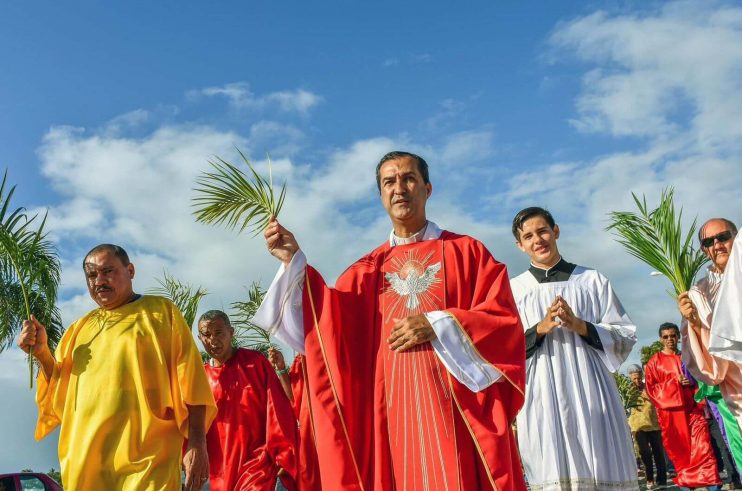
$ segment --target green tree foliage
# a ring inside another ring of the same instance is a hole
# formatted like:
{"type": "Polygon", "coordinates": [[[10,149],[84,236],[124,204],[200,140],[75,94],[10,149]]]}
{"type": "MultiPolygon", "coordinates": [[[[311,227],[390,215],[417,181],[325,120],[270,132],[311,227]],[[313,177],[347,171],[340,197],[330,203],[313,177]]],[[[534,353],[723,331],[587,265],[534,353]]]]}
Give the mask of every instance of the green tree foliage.
{"type": "Polygon", "coordinates": [[[253,178],[248,178],[239,168],[218,157],[214,161],[210,161],[213,171],[203,173],[197,178],[195,190],[197,194],[192,201],[195,211],[196,221],[211,224],[225,224],[228,229],[239,228],[240,233],[248,227],[254,236],[263,231],[272,217],[277,217],[282,207],[286,191],[285,182],[277,196],[274,191],[271,166],[269,159],[269,179],[260,176],[242,152],[237,150],[253,178]]]}
{"type": "Polygon", "coordinates": [[[270,339],[270,335],[267,331],[249,321],[257,311],[265,295],[265,290],[262,289],[258,283],[253,283],[248,289],[247,301],[241,302],[240,301],[232,303],[232,311],[231,320],[235,330],[235,334],[233,342],[236,346],[246,347],[260,352],[267,356],[267,352],[273,345],[270,339]]]}
{"type": "Polygon", "coordinates": [[[60,485],[62,481],[61,477],[61,473],[53,468],[51,468],[47,473],[47,475],[60,485]]]}
{"type": "MultiPolygon", "coordinates": [[[[0,351],[11,345],[22,325],[22,320],[29,319],[33,313],[40,322],[47,327],[48,340],[51,350],[55,347],[61,337],[63,329],[59,312],[56,306],[57,292],[60,279],[61,268],[56,249],[46,236],[44,229],[46,222],[46,215],[39,219],[39,215],[29,216],[23,207],[14,208],[10,203],[16,187],[7,188],[7,171],[0,184],[0,351]]],[[[28,357],[30,386],[33,387],[33,359],[30,352],[28,357]]]]}
{"type": "Polygon", "coordinates": [[[149,290],[148,293],[162,296],[169,299],[177,306],[184,318],[188,326],[192,329],[200,302],[208,293],[206,289],[200,287],[194,287],[191,285],[180,281],[163,270],[163,279],[156,279],[160,286],[149,290]]]}
{"type": "Polygon", "coordinates": [[[687,234],[682,234],[682,208],[676,216],[673,200],[673,188],[663,190],[658,208],[649,211],[645,197],[641,200],[633,193],[631,194],[640,212],[609,212],[611,223],[607,228],[617,235],[617,240],[628,252],[668,278],[673,286],[676,296],[690,289],[698,272],[708,260],[701,250],[693,249],[692,243],[696,228],[695,218],[687,234]]]}
{"type": "Polygon", "coordinates": [[[650,345],[646,346],[642,346],[640,350],[640,354],[642,366],[644,366],[653,355],[663,350],[663,344],[659,341],[655,341],[650,345]]]}

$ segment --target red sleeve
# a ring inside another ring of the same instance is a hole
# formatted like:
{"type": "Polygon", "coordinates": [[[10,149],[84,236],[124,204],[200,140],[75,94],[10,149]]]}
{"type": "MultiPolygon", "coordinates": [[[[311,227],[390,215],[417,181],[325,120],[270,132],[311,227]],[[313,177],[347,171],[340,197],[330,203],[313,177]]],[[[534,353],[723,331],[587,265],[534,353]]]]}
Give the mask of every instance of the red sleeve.
{"type": "Polygon", "coordinates": [[[451,242],[464,242],[445,247],[446,263],[447,299],[457,299],[448,303],[453,306],[446,309],[457,321],[459,325],[465,332],[482,358],[488,361],[503,375],[514,391],[509,415],[513,419],[522,405],[525,386],[525,339],[517,309],[511,290],[507,270],[504,264],[497,262],[482,243],[467,237],[462,237],[451,242]]]}
{"type": "Polygon", "coordinates": [[[297,438],[297,421],[291,404],[277,376],[268,361],[264,359],[263,363],[266,376],[266,416],[265,441],[266,451],[277,465],[283,469],[296,481],[297,475],[297,460],[296,456],[297,438]]]}

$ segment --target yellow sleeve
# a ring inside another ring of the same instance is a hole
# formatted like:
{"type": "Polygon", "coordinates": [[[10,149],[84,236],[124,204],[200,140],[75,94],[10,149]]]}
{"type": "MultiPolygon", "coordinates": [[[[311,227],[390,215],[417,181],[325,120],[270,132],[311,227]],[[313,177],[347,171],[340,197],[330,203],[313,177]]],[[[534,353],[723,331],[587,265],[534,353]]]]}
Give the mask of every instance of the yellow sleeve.
{"type": "Polygon", "coordinates": [[[201,357],[190,329],[177,308],[171,304],[172,322],[171,373],[175,374],[170,380],[172,397],[175,408],[175,418],[181,433],[188,438],[188,409],[186,405],[197,406],[201,405],[206,406],[205,430],[207,430],[215,417],[217,410],[214,398],[210,388],[201,357]]]}
{"type": "Polygon", "coordinates": [[[54,353],[55,363],[51,378],[47,380],[42,370],[40,370],[37,379],[36,403],[38,408],[38,418],[34,436],[37,441],[43,439],[61,423],[64,405],[57,405],[56,401],[64,401],[69,380],[64,374],[62,368],[65,359],[70,351],[70,346],[73,342],[76,329],[78,323],[75,323],[66,330],[54,353]]]}

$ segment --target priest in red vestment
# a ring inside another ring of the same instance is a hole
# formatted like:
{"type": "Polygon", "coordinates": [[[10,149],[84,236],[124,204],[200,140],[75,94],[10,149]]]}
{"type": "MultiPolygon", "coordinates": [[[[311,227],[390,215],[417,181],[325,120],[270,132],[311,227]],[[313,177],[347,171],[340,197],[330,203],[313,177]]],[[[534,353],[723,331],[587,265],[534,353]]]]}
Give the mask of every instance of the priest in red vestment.
{"type": "Polygon", "coordinates": [[[202,315],[198,322],[199,337],[212,360],[204,366],[218,408],[217,416],[207,434],[207,446],[210,470],[209,480],[213,491],[274,491],[279,475],[284,486],[290,490],[296,489],[297,466],[296,459],[297,424],[291,405],[271,365],[262,353],[242,348],[235,348],[232,343],[234,331],[227,315],[223,311],[211,310],[202,315]]]}
{"type": "Polygon", "coordinates": [[[269,251],[283,263],[253,321],[266,328],[306,357],[306,388],[323,489],[383,490],[526,489],[511,424],[523,403],[525,352],[523,333],[504,265],[496,261],[482,243],[470,237],[442,230],[426,219],[425,206],[432,189],[425,160],[407,152],[393,152],[383,157],[377,168],[377,182],[382,202],[394,226],[389,240],[349,267],[331,288],[307,262],[293,235],[273,219],[264,232],[269,251]]]}
{"type": "Polygon", "coordinates": [[[655,406],[662,433],[663,445],[676,470],[675,483],[682,488],[706,487],[710,491],[721,490],[721,482],[711,444],[709,431],[703,410],[703,403],[697,403],[694,398],[697,385],[688,372],[683,367],[677,346],[680,335],[678,326],[671,323],[665,323],[660,326],[659,333],[664,349],[650,358],[645,367],[645,382],[646,392],[655,406]]]}

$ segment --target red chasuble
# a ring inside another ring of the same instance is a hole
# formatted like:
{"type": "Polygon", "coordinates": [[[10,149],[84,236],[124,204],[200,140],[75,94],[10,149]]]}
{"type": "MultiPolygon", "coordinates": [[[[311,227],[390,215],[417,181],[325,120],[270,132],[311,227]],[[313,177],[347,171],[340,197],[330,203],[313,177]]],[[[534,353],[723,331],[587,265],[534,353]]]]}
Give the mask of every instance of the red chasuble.
{"type": "Polygon", "coordinates": [[[335,288],[328,288],[317,271],[308,266],[303,298],[307,378],[323,489],[395,490],[441,490],[526,489],[511,424],[523,402],[525,351],[523,334],[504,265],[495,261],[480,241],[443,231],[440,239],[392,247],[386,243],[351,266],[338,280],[335,288]],[[454,320],[472,349],[501,373],[501,379],[481,392],[473,392],[451,376],[428,342],[403,353],[391,353],[386,340],[395,319],[436,310],[445,310],[454,320]]]}
{"type": "Polygon", "coordinates": [[[651,357],[645,367],[645,379],[646,391],[656,408],[659,423],[661,427],[663,444],[676,470],[677,476],[674,481],[678,486],[694,488],[721,483],[711,445],[708,424],[704,416],[702,403],[697,403],[694,399],[696,385],[686,386],[681,385],[677,378],[683,373],[681,366],[681,358],[680,354],[670,355],[660,352],[651,357]]]}
{"type": "Polygon", "coordinates": [[[298,461],[297,481],[298,487],[301,491],[321,491],[322,489],[319,471],[319,466],[315,443],[315,435],[311,417],[311,409],[307,392],[307,385],[306,372],[304,368],[305,360],[304,355],[297,355],[291,367],[289,374],[292,391],[294,412],[299,424],[298,461]]]}
{"type": "Polygon", "coordinates": [[[296,420],[291,405],[272,367],[266,358],[259,352],[240,348],[223,366],[215,367],[206,364],[205,368],[218,409],[217,416],[207,434],[207,447],[209,459],[211,489],[217,491],[249,490],[274,491],[279,468],[285,469],[288,479],[282,476],[282,480],[288,489],[293,489],[296,476],[296,420]]]}

